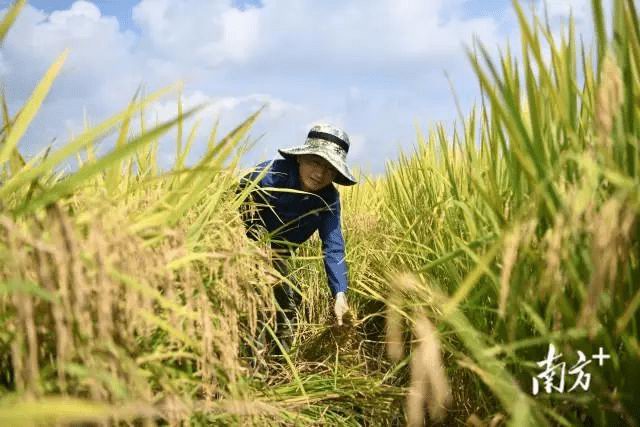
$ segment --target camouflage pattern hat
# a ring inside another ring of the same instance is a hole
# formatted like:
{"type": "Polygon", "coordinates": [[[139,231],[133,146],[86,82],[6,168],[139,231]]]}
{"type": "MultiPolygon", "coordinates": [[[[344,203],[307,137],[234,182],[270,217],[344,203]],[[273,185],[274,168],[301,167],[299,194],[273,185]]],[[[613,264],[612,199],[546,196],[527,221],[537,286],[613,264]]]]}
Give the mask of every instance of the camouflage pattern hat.
{"type": "Polygon", "coordinates": [[[283,157],[288,158],[306,154],[315,154],[327,160],[338,172],[334,180],[337,184],[344,185],[355,185],[357,182],[346,163],[346,157],[350,144],[348,135],[341,129],[328,124],[320,124],[312,127],[308,134],[304,145],[278,150],[283,157]]]}

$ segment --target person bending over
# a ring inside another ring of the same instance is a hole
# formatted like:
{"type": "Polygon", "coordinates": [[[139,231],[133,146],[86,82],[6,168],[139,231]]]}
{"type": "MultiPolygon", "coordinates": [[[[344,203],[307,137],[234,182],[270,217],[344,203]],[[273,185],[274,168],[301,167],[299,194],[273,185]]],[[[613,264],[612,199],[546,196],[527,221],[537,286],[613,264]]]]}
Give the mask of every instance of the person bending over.
{"type": "MultiPolygon", "coordinates": [[[[341,210],[339,193],[333,184],[354,185],[356,180],[346,162],[346,158],[350,144],[348,135],[343,130],[328,124],[312,126],[303,145],[278,150],[283,158],[257,164],[253,171],[242,178],[240,189],[262,176],[257,184],[259,189],[251,193],[254,209],[247,209],[246,204],[242,210],[242,217],[249,237],[255,240],[259,239],[260,233],[266,231],[271,235],[272,262],[277,271],[285,278],[288,274],[287,261],[299,245],[306,241],[317,231],[321,240],[325,271],[333,298],[334,311],[338,325],[343,325],[343,318],[349,309],[345,295],[348,288],[347,267],[345,260],[345,245],[341,228],[341,210]],[[289,192],[285,190],[297,190],[305,193],[289,192]]],[[[281,282],[274,287],[274,295],[279,307],[276,318],[277,336],[286,347],[290,345],[293,329],[297,322],[296,309],[302,298],[288,283],[281,282]]]]}

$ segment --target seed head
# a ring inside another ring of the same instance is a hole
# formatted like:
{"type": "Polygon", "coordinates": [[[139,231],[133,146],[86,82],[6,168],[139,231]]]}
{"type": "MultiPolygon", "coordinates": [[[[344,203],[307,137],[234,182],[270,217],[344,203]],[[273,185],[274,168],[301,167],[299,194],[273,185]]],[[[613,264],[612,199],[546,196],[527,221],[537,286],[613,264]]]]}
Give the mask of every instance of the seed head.
{"type": "Polygon", "coordinates": [[[595,116],[596,126],[596,134],[599,142],[605,146],[609,146],[611,141],[609,136],[613,128],[614,120],[623,101],[623,87],[621,71],[613,55],[608,53],[603,61],[599,85],[596,96],[596,112],[595,116]]]}

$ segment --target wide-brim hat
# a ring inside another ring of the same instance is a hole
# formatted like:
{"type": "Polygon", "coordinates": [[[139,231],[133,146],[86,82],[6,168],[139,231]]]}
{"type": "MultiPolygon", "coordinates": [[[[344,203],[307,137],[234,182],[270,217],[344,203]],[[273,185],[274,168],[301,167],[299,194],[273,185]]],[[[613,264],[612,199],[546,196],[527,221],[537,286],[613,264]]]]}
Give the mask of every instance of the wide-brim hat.
{"type": "Polygon", "coordinates": [[[306,154],[312,154],[320,156],[330,163],[338,172],[334,180],[337,184],[349,186],[358,183],[347,164],[346,159],[350,144],[348,135],[343,130],[328,124],[320,124],[312,127],[308,134],[304,145],[287,148],[278,150],[281,155],[286,158],[290,158],[306,154]]]}

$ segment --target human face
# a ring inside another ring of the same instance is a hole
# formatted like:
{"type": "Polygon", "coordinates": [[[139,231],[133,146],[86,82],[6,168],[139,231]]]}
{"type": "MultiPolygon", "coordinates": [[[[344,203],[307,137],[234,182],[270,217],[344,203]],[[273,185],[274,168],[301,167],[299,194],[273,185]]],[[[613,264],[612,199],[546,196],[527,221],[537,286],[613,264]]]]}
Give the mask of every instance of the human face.
{"type": "Polygon", "coordinates": [[[317,192],[327,186],[333,181],[337,174],[337,170],[327,161],[321,157],[316,155],[307,154],[305,155],[298,156],[299,172],[302,190],[308,192],[317,192]]]}

